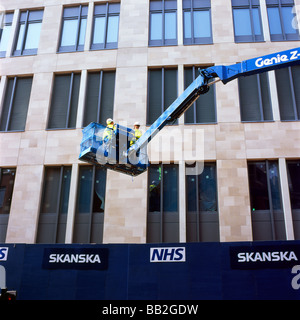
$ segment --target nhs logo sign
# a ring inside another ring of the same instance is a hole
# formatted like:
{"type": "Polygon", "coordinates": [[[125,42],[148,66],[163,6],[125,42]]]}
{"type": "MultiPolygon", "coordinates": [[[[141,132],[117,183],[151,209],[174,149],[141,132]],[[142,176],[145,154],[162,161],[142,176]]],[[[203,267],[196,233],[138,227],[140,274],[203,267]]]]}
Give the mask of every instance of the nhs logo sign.
{"type": "Polygon", "coordinates": [[[150,262],[185,262],[186,258],[185,247],[168,247],[162,248],[164,247],[159,247],[157,248],[150,248],[150,262]]]}

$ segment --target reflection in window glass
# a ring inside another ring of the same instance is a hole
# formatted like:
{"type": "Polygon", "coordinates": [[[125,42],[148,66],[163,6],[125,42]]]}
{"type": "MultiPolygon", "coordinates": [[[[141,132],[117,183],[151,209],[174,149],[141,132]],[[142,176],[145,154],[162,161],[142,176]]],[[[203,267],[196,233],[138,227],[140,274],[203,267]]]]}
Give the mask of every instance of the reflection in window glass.
{"type": "Polygon", "coordinates": [[[161,40],[162,38],[162,14],[160,13],[152,13],[151,16],[151,25],[150,40],[161,40]]]}
{"type": "Polygon", "coordinates": [[[281,21],[280,22],[279,8],[275,8],[271,7],[272,8],[268,8],[268,15],[270,31],[271,34],[282,34],[281,21]]]}
{"type": "Polygon", "coordinates": [[[176,12],[172,12],[168,13],[165,13],[165,39],[167,40],[176,39],[176,12]]]}
{"type": "Polygon", "coordinates": [[[283,7],[281,8],[282,14],[282,16],[284,28],[286,34],[293,34],[298,32],[293,26],[292,22],[294,18],[294,14],[292,8],[293,7],[283,7]]]}
{"type": "Polygon", "coordinates": [[[252,35],[251,23],[250,16],[250,10],[248,9],[234,9],[233,11],[234,19],[235,35],[238,36],[252,35]]]}
{"type": "Polygon", "coordinates": [[[26,39],[25,44],[25,50],[28,49],[34,49],[38,47],[40,37],[41,27],[41,23],[37,23],[39,24],[29,24],[28,27],[26,39]]]}
{"type": "Polygon", "coordinates": [[[86,30],[87,18],[86,20],[85,18],[81,20],[80,29],[79,38],[78,45],[84,46],[85,38],[86,30]]]}
{"type": "Polygon", "coordinates": [[[10,35],[11,29],[11,25],[7,26],[4,26],[3,30],[2,31],[0,45],[0,52],[2,51],[6,51],[6,50],[8,43],[10,35]]]}
{"type": "Polygon", "coordinates": [[[202,38],[211,37],[211,31],[210,27],[211,23],[210,18],[210,12],[208,11],[194,11],[194,37],[197,38],[202,38]]]}
{"type": "Polygon", "coordinates": [[[94,23],[94,28],[93,41],[94,45],[96,43],[104,43],[105,39],[105,33],[104,35],[105,25],[105,21],[106,21],[105,17],[96,17],[94,23]]]}
{"type": "Polygon", "coordinates": [[[21,25],[20,26],[19,31],[18,42],[17,40],[16,50],[21,50],[23,38],[24,38],[25,29],[25,25],[23,24],[21,25]]]}
{"type": "Polygon", "coordinates": [[[118,36],[119,20],[119,16],[110,16],[108,19],[108,24],[107,39],[107,43],[111,43],[118,42],[118,36]]]}
{"type": "Polygon", "coordinates": [[[76,30],[77,26],[77,20],[67,20],[65,21],[64,22],[63,29],[62,33],[61,46],[70,46],[75,45],[76,41],[76,36],[77,38],[76,32],[73,31],[76,30]]]}

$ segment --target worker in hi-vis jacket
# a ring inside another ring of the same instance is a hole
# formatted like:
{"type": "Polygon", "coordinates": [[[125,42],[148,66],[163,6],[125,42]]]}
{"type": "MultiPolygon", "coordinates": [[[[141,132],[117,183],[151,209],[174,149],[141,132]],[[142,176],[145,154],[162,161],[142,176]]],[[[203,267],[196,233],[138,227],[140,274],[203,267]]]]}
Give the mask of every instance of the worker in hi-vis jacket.
{"type": "Polygon", "coordinates": [[[114,124],[114,123],[113,119],[109,118],[106,120],[107,126],[103,133],[103,141],[105,145],[105,149],[104,156],[107,157],[109,152],[109,150],[113,145],[114,140],[115,142],[115,133],[116,127],[114,124]]]}
{"type": "Polygon", "coordinates": [[[139,122],[135,122],[134,125],[134,129],[135,133],[134,137],[130,142],[130,146],[134,144],[142,135],[142,131],[140,129],[140,124],[139,122]]]}

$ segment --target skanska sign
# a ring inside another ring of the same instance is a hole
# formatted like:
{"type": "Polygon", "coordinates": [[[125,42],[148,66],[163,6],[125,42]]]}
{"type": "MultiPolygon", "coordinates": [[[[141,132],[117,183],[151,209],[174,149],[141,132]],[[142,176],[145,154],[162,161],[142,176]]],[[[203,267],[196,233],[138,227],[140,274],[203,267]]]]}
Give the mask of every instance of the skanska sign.
{"type": "Polygon", "coordinates": [[[46,248],[44,249],[43,264],[43,269],[68,269],[91,270],[106,270],[108,267],[108,249],[104,248],[46,248]]]}
{"type": "Polygon", "coordinates": [[[230,247],[230,253],[231,265],[232,269],[254,269],[277,268],[290,268],[295,265],[300,263],[300,246],[290,245],[285,245],[263,246],[258,245],[256,246],[236,246],[230,247]]]}

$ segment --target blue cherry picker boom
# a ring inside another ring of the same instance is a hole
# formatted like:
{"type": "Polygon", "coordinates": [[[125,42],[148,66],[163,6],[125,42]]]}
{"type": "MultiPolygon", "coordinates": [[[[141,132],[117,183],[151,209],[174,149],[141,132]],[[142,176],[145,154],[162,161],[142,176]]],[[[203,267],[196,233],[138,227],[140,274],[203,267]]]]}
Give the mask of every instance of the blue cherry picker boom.
{"type": "Polygon", "coordinates": [[[103,140],[103,133],[106,127],[100,124],[93,122],[83,129],[83,135],[79,159],[83,161],[110,169],[133,176],[136,176],[146,171],[149,165],[147,154],[147,145],[164,126],[172,123],[182,115],[199,97],[199,96],[208,92],[211,85],[217,81],[221,81],[225,84],[237,78],[265,72],[300,64],[300,47],[243,61],[239,63],[227,66],[222,65],[218,66],[214,66],[204,69],[199,69],[199,75],[190,85],[161,115],[135,143],[130,143],[134,138],[134,131],[129,128],[116,124],[113,131],[110,141],[103,140]]]}

